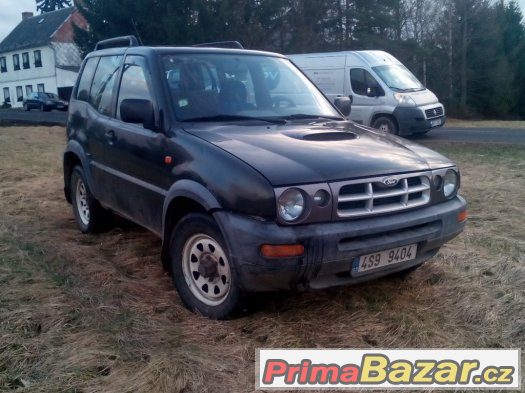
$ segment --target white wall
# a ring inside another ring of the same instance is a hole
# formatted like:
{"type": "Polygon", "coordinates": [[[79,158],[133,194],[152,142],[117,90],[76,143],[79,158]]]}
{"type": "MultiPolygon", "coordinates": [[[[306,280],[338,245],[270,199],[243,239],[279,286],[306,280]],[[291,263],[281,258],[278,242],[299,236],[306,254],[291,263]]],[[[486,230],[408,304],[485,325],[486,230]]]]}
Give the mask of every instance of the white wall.
{"type": "Polygon", "coordinates": [[[71,44],[66,44],[62,45],[57,45],[38,47],[17,51],[1,53],[0,57],[6,57],[7,69],[7,73],[0,73],[0,106],[4,101],[4,94],[3,90],[5,87],[9,88],[12,108],[19,108],[23,106],[23,102],[17,102],[16,86],[22,86],[23,94],[23,99],[27,98],[26,89],[26,85],[32,85],[33,92],[37,92],[37,84],[44,84],[44,88],[46,92],[58,94],[57,87],[72,87],[76,80],[77,72],[62,69],[55,66],[58,61],[62,65],[76,65],[80,60],[76,47],[71,44]],[[41,50],[42,67],[34,67],[34,50],[41,50]],[[29,52],[30,69],[23,69],[22,52],[29,52]],[[13,54],[18,54],[20,61],[20,70],[15,71],[13,63],[13,54]]]}

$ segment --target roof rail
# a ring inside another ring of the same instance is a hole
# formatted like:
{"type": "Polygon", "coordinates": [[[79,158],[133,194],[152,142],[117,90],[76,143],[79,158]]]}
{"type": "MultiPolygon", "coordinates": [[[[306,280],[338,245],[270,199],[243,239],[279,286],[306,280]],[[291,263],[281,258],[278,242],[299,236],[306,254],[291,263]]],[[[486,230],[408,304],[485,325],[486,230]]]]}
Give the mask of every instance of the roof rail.
{"type": "Polygon", "coordinates": [[[97,43],[95,47],[95,51],[103,49],[114,48],[125,47],[129,47],[140,46],[141,44],[137,38],[132,35],[127,36],[122,36],[104,40],[97,43]]]}
{"type": "Polygon", "coordinates": [[[236,41],[220,41],[218,42],[205,43],[197,44],[193,45],[193,47],[208,47],[236,49],[244,49],[244,48],[240,42],[236,41]]]}

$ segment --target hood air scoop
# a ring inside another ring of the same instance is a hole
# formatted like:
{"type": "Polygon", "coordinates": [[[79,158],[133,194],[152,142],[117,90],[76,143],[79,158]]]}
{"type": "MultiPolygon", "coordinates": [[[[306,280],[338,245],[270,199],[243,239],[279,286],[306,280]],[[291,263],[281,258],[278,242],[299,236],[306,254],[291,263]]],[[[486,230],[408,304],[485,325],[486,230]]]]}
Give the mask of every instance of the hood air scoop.
{"type": "Polygon", "coordinates": [[[321,132],[317,133],[312,133],[303,135],[301,139],[309,141],[319,141],[323,142],[336,141],[352,140],[357,138],[357,135],[351,132],[321,132]]]}

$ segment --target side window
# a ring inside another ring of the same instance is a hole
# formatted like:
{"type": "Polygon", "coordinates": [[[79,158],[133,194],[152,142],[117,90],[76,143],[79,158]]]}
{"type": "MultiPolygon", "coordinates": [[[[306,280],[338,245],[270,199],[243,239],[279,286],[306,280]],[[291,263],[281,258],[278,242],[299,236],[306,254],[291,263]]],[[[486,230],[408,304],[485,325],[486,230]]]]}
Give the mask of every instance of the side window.
{"type": "Polygon", "coordinates": [[[120,120],[120,106],[123,100],[128,99],[143,99],[152,100],[151,90],[148,83],[145,70],[140,61],[135,62],[128,57],[123,71],[118,99],[117,116],[120,120]]]}
{"type": "Polygon", "coordinates": [[[23,91],[22,86],[16,86],[16,90],[17,100],[18,102],[22,102],[23,100],[23,91]]]}
{"type": "Polygon", "coordinates": [[[94,76],[90,94],[89,102],[99,113],[109,116],[112,112],[113,92],[119,69],[122,58],[122,56],[104,56],[106,57],[101,57],[94,76]]]}
{"type": "Polygon", "coordinates": [[[97,56],[92,58],[88,59],[83,69],[82,75],[78,85],[76,99],[84,101],[88,101],[90,92],[90,89],[93,77],[99,59],[97,56]]]}
{"type": "Polygon", "coordinates": [[[376,92],[378,96],[382,91],[381,87],[372,75],[366,70],[362,69],[355,68],[350,70],[351,87],[354,93],[358,95],[367,96],[369,88],[376,92]]]}

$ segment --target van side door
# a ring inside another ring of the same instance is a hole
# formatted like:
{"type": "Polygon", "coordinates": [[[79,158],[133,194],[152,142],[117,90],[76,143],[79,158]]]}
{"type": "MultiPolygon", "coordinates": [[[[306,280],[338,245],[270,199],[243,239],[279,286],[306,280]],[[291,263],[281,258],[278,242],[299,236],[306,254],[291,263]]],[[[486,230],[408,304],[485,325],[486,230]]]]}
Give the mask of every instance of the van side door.
{"type": "Polygon", "coordinates": [[[354,121],[361,124],[369,126],[376,107],[383,104],[385,93],[383,89],[371,73],[367,69],[359,67],[347,67],[345,77],[346,91],[349,91],[353,97],[352,112],[350,118],[354,121]]]}

